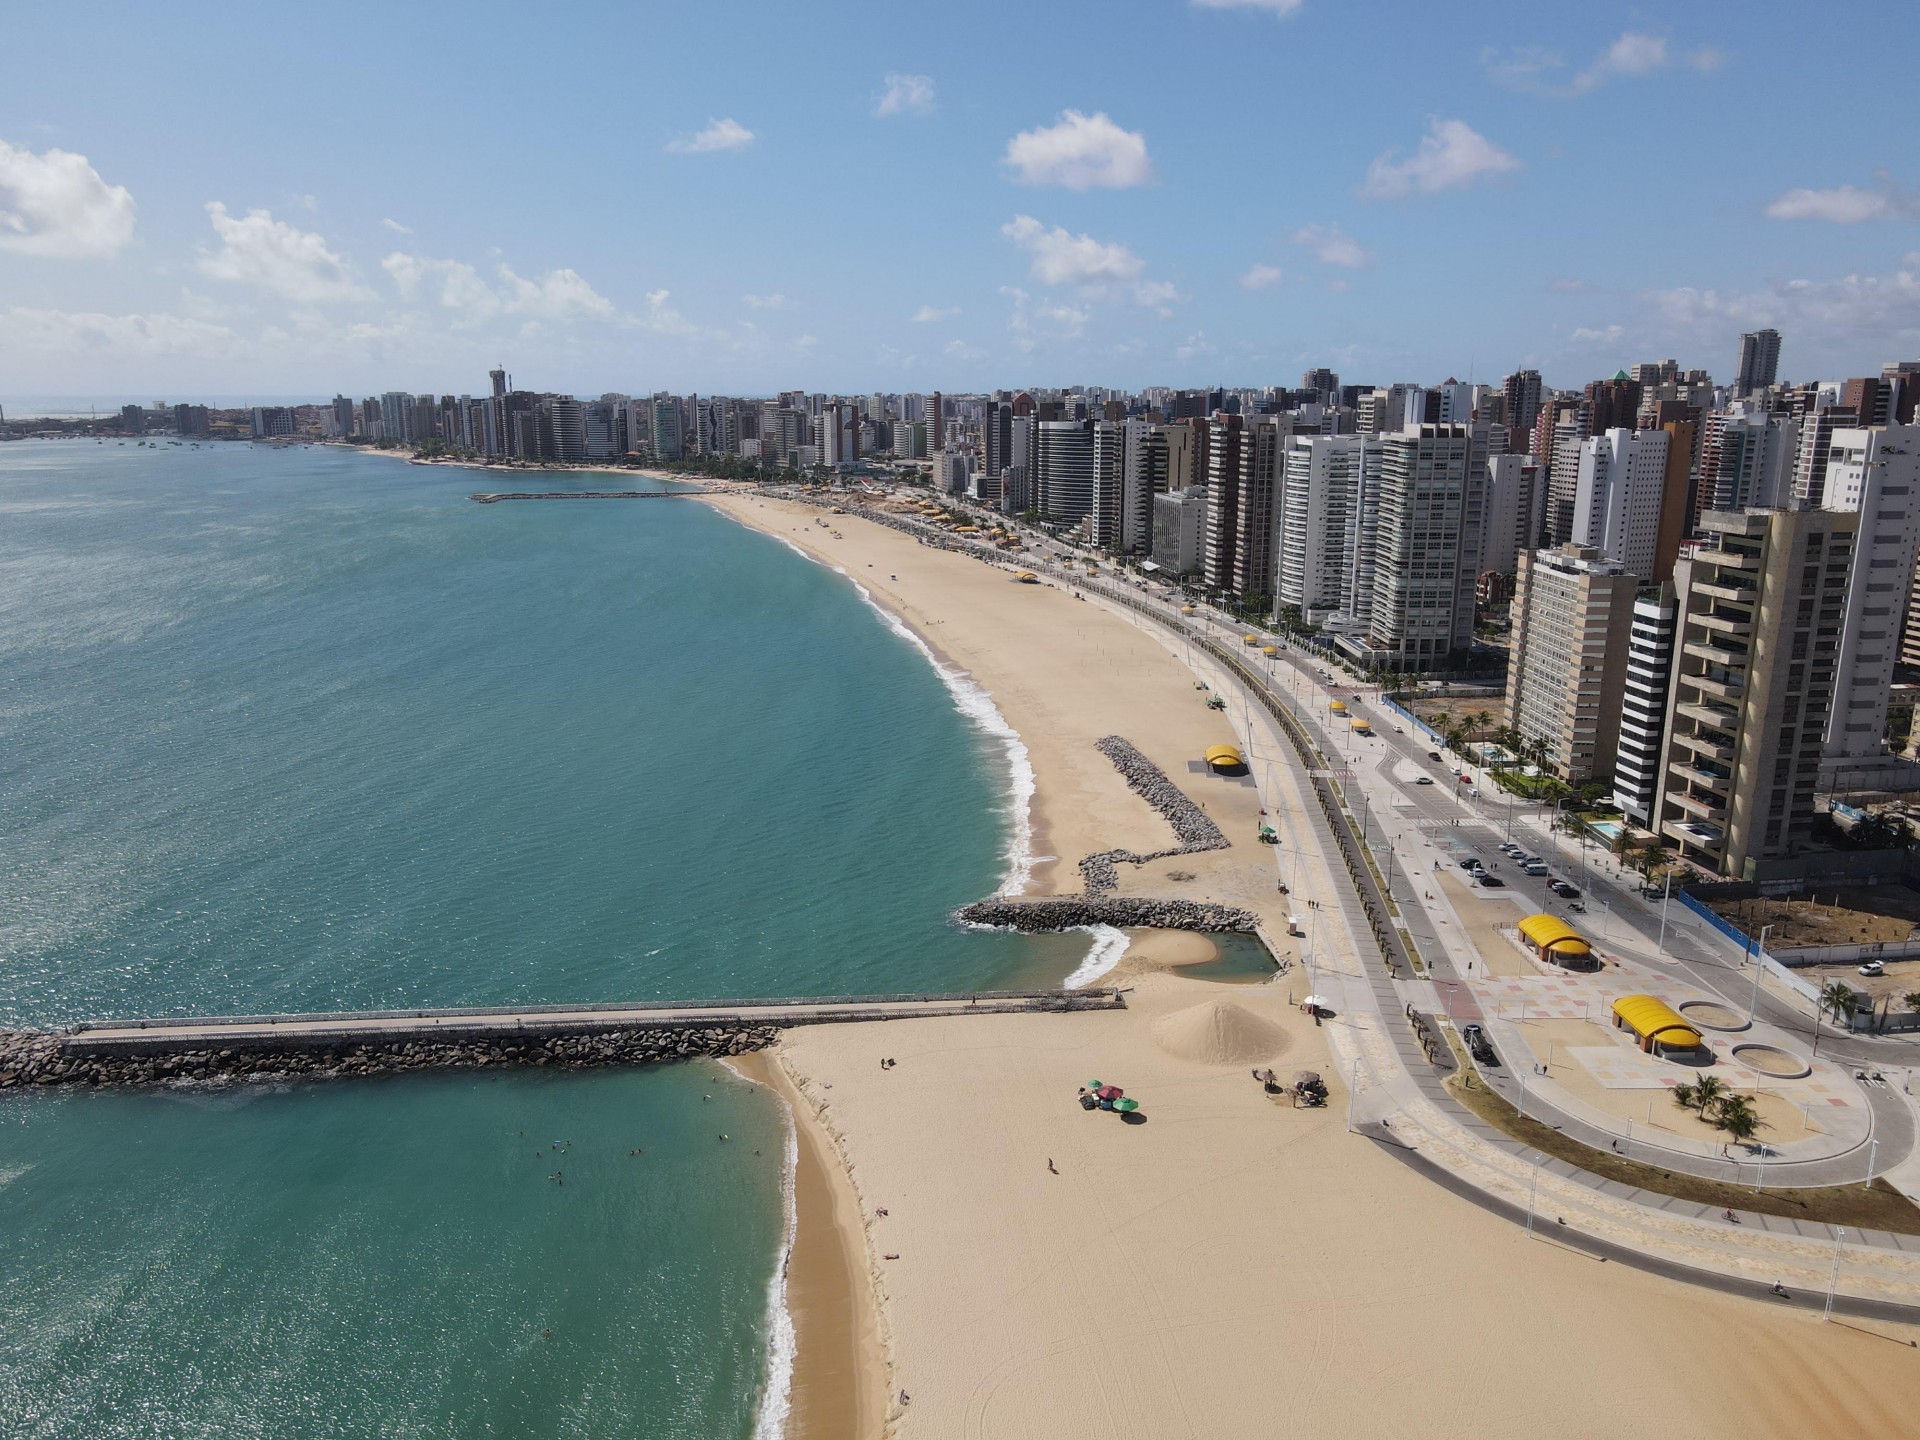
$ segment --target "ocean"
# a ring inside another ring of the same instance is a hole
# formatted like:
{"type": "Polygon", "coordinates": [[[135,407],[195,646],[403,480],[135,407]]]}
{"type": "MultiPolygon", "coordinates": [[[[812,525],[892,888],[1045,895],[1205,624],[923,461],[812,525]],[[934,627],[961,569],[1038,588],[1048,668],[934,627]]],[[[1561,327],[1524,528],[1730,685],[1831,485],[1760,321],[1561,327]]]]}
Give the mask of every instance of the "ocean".
{"type": "MultiPolygon", "coordinates": [[[[952,929],[945,916],[1021,872],[1023,752],[988,703],[875,613],[855,584],[693,501],[471,504],[500,477],[330,449],[19,442],[0,450],[0,1025],[176,1013],[836,994],[1060,982],[1089,949],[1085,937],[1029,938],[952,929]]],[[[785,1235],[783,1121],[771,1097],[707,1063],[627,1072],[446,1074],[355,1082],[0,1097],[0,1412],[9,1436],[750,1436],[775,1433],[785,1381],[776,1273],[785,1235]]],[[[541,486],[602,488],[606,477],[566,476],[541,486]]]]}

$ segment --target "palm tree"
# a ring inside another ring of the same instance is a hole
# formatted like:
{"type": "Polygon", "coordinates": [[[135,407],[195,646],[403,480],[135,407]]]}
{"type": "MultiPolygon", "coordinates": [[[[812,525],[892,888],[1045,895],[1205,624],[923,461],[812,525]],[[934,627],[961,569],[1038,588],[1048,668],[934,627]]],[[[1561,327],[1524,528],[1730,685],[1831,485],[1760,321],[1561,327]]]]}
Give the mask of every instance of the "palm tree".
{"type": "Polygon", "coordinates": [[[1703,1119],[1713,1118],[1709,1114],[1725,1103],[1730,1093],[1725,1083],[1712,1076],[1702,1076],[1692,1087],[1693,1103],[1703,1119]]]}
{"type": "Polygon", "coordinates": [[[1858,1004],[1855,992],[1847,982],[1837,979],[1828,982],[1820,992],[1819,1001],[1822,1010],[1831,1013],[1836,1023],[1845,1026],[1849,1024],[1858,1004]]]}
{"type": "MultiPolygon", "coordinates": [[[[1767,1124],[1759,1115],[1752,1099],[1745,1095],[1729,1094],[1719,1101],[1715,1123],[1729,1135],[1729,1142],[1747,1143],[1767,1124]]],[[[1723,1144],[1723,1154],[1729,1148],[1723,1144]]]]}
{"type": "Polygon", "coordinates": [[[1696,1088],[1693,1084],[1686,1082],[1680,1082],[1675,1085],[1670,1092],[1671,1096],[1676,1104],[1684,1109],[1693,1107],[1696,1095],[1696,1088]]]}
{"type": "Polygon", "coordinates": [[[1920,1013],[1920,990],[1906,994],[1902,998],[1903,1004],[1911,1011],[1920,1013]]]}
{"type": "Polygon", "coordinates": [[[1475,713],[1469,718],[1472,729],[1475,734],[1484,736],[1485,732],[1492,722],[1493,717],[1490,713],[1483,710],[1475,713]]]}

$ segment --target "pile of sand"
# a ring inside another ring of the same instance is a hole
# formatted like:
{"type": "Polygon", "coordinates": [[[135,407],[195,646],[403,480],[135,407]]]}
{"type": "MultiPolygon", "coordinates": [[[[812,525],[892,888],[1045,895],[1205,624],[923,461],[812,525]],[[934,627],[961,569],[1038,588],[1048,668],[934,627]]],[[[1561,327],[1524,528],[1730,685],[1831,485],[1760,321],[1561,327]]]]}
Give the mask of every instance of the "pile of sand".
{"type": "Polygon", "coordinates": [[[1284,1051],[1289,1038],[1281,1028],[1228,1000],[1220,998],[1165,1015],[1151,1025],[1151,1034],[1160,1048],[1176,1058],[1212,1065],[1249,1064],[1271,1059],[1284,1051]]]}

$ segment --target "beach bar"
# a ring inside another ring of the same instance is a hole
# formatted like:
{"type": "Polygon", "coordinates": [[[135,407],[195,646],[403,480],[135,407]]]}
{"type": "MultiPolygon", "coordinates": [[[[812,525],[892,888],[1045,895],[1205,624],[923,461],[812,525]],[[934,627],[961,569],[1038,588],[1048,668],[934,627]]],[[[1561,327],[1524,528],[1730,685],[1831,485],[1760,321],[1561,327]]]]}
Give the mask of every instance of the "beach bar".
{"type": "Polygon", "coordinates": [[[1612,1005],[1615,1027],[1631,1029],[1638,1041],[1640,1049],[1659,1058],[1696,1059],[1702,1048],[1702,1037],[1673,1009],[1655,997],[1639,994],[1619,997],[1612,1005]]]}
{"type": "Polygon", "coordinates": [[[1574,928],[1556,916],[1542,913],[1523,918],[1518,927],[1520,936],[1527,949],[1542,961],[1570,970],[1589,970],[1597,968],[1597,962],[1590,943],[1574,928]]]}

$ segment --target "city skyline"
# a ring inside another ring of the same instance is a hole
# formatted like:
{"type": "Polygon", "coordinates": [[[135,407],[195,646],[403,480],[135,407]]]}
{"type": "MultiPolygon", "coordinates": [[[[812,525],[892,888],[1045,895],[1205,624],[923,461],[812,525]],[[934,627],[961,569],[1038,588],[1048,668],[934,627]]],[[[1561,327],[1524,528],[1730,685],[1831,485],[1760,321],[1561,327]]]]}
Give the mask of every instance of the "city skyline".
{"type": "MultiPolygon", "coordinates": [[[[1899,53],[1764,21],[1728,28],[1611,5],[1570,17],[1505,6],[1435,27],[1357,26],[1323,0],[1166,3],[1066,14],[1027,44],[968,45],[944,12],[828,7],[790,35],[750,7],[700,16],[576,6],[533,27],[503,10],[393,16],[345,7],[325,33],[193,29],[190,37],[123,5],[90,6],[84,48],[50,15],[19,20],[18,44],[44,58],[0,101],[0,395],[281,395],[408,386],[452,390],[507,352],[559,391],[977,391],[1037,380],[1111,386],[1272,384],[1321,363],[1351,374],[1489,380],[1526,367],[1565,387],[1657,355],[1730,378],[1739,333],[1772,325],[1788,336],[1782,372],[1806,379],[1867,373],[1911,350],[1920,324],[1914,203],[1902,180],[1828,144],[1897,80],[1899,53]],[[1744,158],[1727,119],[1762,107],[1770,122],[1763,165],[1744,158]],[[218,73],[219,85],[180,87],[181,68],[218,73]]],[[[968,16],[974,35],[1019,37],[1032,17],[1006,7],[968,16]]]]}

